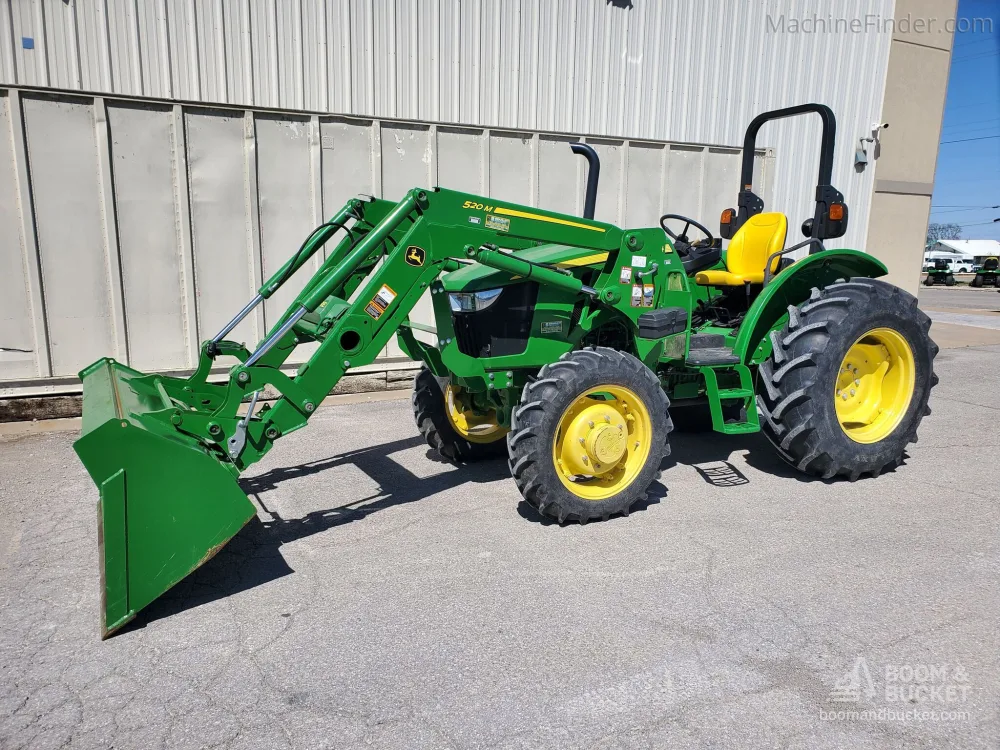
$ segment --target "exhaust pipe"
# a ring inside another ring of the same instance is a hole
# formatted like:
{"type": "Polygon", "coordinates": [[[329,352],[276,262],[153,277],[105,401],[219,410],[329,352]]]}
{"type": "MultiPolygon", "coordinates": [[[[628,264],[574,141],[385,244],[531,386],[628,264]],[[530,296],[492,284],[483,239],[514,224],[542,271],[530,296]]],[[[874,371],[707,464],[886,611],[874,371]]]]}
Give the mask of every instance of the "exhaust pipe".
{"type": "Polygon", "coordinates": [[[569,144],[573,153],[583,155],[589,163],[583,218],[593,219],[595,214],[597,191],[600,172],[600,163],[598,155],[594,148],[588,144],[579,142],[569,144]]]}

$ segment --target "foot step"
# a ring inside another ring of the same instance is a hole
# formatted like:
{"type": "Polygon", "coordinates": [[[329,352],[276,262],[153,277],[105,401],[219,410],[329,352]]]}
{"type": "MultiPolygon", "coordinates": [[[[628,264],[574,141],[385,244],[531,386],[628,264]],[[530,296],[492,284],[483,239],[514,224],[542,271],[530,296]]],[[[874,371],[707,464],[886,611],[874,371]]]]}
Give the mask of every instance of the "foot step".
{"type": "Polygon", "coordinates": [[[710,334],[700,333],[691,335],[689,346],[690,350],[701,349],[708,349],[725,348],[725,337],[721,334],[710,334]]]}
{"type": "MultiPolygon", "coordinates": [[[[740,359],[726,346],[694,349],[693,345],[686,359],[686,364],[697,366],[726,365],[739,363],[740,359]]],[[[720,339],[724,337],[719,336],[720,339]]]]}
{"type": "Polygon", "coordinates": [[[754,396],[754,392],[751,390],[739,388],[733,389],[719,389],[718,394],[719,398],[724,400],[729,399],[735,399],[739,398],[743,399],[754,396]]]}

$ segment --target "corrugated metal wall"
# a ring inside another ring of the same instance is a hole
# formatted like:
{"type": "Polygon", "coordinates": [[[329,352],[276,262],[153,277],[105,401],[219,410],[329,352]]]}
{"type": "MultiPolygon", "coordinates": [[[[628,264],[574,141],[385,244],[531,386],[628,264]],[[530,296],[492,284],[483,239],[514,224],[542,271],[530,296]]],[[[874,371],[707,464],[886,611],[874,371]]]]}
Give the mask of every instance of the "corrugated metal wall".
{"type": "MultiPolygon", "coordinates": [[[[62,94],[10,88],[0,90],[0,396],[75,389],[75,372],[99,357],[108,355],[144,370],[182,370],[195,363],[199,342],[215,333],[295,249],[308,232],[359,191],[398,200],[411,186],[443,186],[577,214],[581,211],[586,163],[569,151],[567,135],[534,131],[457,127],[436,124],[62,94]]],[[[623,225],[650,226],[667,209],[697,216],[715,216],[729,202],[738,177],[740,154],[737,149],[606,138],[588,138],[603,159],[596,217],[623,225]]],[[[283,290],[234,331],[232,339],[256,342],[290,302],[294,289],[283,290]]],[[[759,155],[758,182],[766,199],[773,183],[773,158],[759,155]]],[[[303,270],[289,285],[301,285],[309,275],[303,270]]],[[[415,317],[431,322],[428,304],[415,317]]],[[[399,356],[393,343],[382,356],[399,356]]]]}
{"type": "MultiPolygon", "coordinates": [[[[874,169],[856,174],[852,157],[858,140],[880,116],[890,40],[889,33],[835,31],[837,19],[893,18],[894,0],[766,0],[634,0],[633,8],[600,0],[83,0],[0,0],[0,82],[152,97],[498,127],[739,146],[745,125],[759,112],[808,101],[827,103],[838,115],[840,135],[834,181],[852,203],[852,224],[843,244],[864,246],[874,169]],[[826,18],[830,32],[777,34],[772,29],[782,19],[826,18]],[[33,39],[34,49],[17,44],[24,36],[33,39]]],[[[764,127],[762,140],[778,152],[774,207],[787,213],[795,226],[809,215],[818,157],[818,119],[798,118],[764,127]]]]}

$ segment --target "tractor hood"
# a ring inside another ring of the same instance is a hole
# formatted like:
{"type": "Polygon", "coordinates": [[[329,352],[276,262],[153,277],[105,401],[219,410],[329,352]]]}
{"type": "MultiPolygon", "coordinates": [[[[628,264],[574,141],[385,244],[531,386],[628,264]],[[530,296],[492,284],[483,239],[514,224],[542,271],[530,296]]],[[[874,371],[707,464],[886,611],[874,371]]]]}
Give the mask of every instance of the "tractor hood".
{"type": "MultiPolygon", "coordinates": [[[[609,257],[610,252],[559,244],[547,244],[528,249],[517,251],[508,251],[513,255],[532,262],[567,269],[583,268],[600,269],[605,265],[609,257]]],[[[504,272],[473,262],[456,271],[443,275],[441,281],[445,291],[475,291],[503,286],[520,278],[504,272]]]]}

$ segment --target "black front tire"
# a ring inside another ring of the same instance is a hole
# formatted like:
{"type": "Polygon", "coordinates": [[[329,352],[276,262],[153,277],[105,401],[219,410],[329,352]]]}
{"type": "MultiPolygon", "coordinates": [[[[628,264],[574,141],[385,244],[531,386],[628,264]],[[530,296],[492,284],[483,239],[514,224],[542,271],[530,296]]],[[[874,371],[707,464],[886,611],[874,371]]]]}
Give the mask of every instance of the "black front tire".
{"type": "Polygon", "coordinates": [[[983,287],[984,285],[982,276],[978,275],[971,281],[970,286],[977,288],[983,287]]]}
{"type": "Polygon", "coordinates": [[[412,397],[412,403],[415,420],[419,431],[429,445],[444,459],[454,462],[476,461],[506,456],[506,443],[502,436],[490,443],[475,443],[465,439],[453,428],[447,416],[444,393],[441,382],[424,366],[415,379],[412,397]]]}
{"type": "Polygon", "coordinates": [[[606,519],[616,514],[628,515],[630,508],[645,497],[649,486],[658,478],[660,463],[669,453],[668,435],[673,426],[668,412],[669,402],[655,374],[634,356],[610,348],[596,347],[566,353],[558,361],[542,367],[536,380],[525,386],[519,407],[515,410],[507,440],[511,473],[523,497],[541,513],[560,522],[573,521],[584,523],[592,519],[606,519]],[[570,491],[560,478],[554,457],[554,446],[563,415],[574,402],[589,391],[603,385],[617,385],[628,389],[642,401],[651,422],[649,453],[635,478],[617,494],[601,500],[585,499],[570,491]]]}
{"type": "Polygon", "coordinates": [[[770,333],[774,353],[759,368],[760,389],[757,400],[763,432],[784,460],[806,473],[828,479],[840,476],[854,480],[863,474],[874,476],[901,463],[906,445],[916,441],[920,420],[931,411],[927,406],[931,388],[938,382],[932,366],[939,347],[929,338],[930,319],[918,307],[915,297],[886,282],[868,278],[854,278],[849,281],[835,283],[821,290],[813,288],[810,299],[796,307],[789,306],[789,320],[783,330],[770,333]],[[902,336],[912,350],[915,372],[914,388],[906,412],[889,435],[874,443],[855,442],[841,426],[836,412],[835,391],[838,374],[849,348],[868,332],[878,328],[890,328],[902,336]]]}

